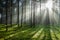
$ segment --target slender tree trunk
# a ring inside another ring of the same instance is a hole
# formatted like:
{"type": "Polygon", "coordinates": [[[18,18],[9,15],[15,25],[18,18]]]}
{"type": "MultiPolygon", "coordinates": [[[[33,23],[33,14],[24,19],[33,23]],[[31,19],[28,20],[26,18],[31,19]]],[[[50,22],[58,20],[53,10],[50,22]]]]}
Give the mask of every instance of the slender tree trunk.
{"type": "Polygon", "coordinates": [[[12,28],[12,10],[13,12],[12,7],[12,0],[11,0],[10,5],[11,3],[11,7],[9,8],[11,8],[10,13],[11,11],[10,18],[10,23],[12,28]]]}
{"type": "Polygon", "coordinates": [[[31,2],[31,28],[32,26],[32,0],[31,2]]]}
{"type": "Polygon", "coordinates": [[[21,27],[22,27],[23,15],[23,1],[22,4],[22,8],[21,19],[21,27]]]}
{"type": "Polygon", "coordinates": [[[23,7],[24,11],[23,9],[24,16],[24,20],[23,18],[24,22],[23,20],[24,24],[26,24],[26,0],[25,0],[23,4],[23,7]]]}
{"type": "Polygon", "coordinates": [[[17,6],[18,10],[16,11],[18,11],[17,16],[17,23],[19,28],[19,0],[17,0],[18,4],[18,8],[17,6]]]}
{"type": "Polygon", "coordinates": [[[41,25],[41,0],[40,2],[40,21],[39,21],[41,25]]]}
{"type": "Polygon", "coordinates": [[[34,0],[33,7],[33,25],[35,28],[35,7],[36,3],[35,5],[36,0],[34,0]]]}
{"type": "Polygon", "coordinates": [[[8,5],[8,1],[6,0],[6,31],[8,31],[7,21],[8,21],[7,17],[7,13],[8,7],[7,9],[8,5]]]}
{"type": "Polygon", "coordinates": [[[2,25],[2,20],[3,12],[4,12],[2,7],[0,11],[1,13],[1,21],[0,21],[2,25]],[[1,12],[1,10],[2,10],[2,11],[1,12]]]}

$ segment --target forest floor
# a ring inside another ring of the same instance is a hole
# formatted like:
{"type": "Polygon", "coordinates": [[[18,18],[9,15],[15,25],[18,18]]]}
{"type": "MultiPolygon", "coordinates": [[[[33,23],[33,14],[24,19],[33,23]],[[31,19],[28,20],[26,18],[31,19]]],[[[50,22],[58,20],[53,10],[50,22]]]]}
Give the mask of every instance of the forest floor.
{"type": "Polygon", "coordinates": [[[17,25],[13,25],[12,27],[8,27],[8,31],[6,31],[6,27],[4,25],[0,25],[0,40],[60,40],[60,26],[49,26],[37,25],[34,27],[25,26],[21,27],[18,28],[17,25]]]}

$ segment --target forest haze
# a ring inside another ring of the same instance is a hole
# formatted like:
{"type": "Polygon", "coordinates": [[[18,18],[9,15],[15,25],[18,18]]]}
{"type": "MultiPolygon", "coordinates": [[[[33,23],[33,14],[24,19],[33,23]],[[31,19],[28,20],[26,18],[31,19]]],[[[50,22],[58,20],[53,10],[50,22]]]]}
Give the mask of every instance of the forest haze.
{"type": "Polygon", "coordinates": [[[60,40],[60,0],[0,0],[0,40],[60,40]]]}

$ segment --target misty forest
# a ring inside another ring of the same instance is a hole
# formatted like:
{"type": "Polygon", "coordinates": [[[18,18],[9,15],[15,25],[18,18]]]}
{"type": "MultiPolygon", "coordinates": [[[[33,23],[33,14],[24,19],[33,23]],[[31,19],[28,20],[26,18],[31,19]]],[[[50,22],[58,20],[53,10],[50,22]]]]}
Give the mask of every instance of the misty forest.
{"type": "Polygon", "coordinates": [[[60,0],[0,0],[0,40],[60,40],[60,0]]]}

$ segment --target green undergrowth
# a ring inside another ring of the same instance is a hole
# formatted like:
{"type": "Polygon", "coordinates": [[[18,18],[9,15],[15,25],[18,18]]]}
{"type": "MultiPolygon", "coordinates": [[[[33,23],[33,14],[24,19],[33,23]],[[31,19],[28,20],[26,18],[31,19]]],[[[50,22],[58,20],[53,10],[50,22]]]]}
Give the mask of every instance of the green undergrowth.
{"type": "Polygon", "coordinates": [[[6,25],[4,24],[0,24],[0,40],[60,40],[60,26],[58,25],[36,25],[31,27],[31,26],[26,24],[22,24],[22,27],[20,23],[18,28],[18,24],[12,24],[12,27],[11,24],[6,25]],[[6,32],[6,28],[7,26],[8,30],[6,32]]]}

